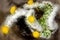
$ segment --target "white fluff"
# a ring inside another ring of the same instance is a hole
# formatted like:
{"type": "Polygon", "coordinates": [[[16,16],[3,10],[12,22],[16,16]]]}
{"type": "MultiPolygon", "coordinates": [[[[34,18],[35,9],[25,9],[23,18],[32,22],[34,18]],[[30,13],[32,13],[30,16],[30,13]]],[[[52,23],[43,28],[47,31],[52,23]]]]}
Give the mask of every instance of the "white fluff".
{"type": "Polygon", "coordinates": [[[50,30],[55,30],[59,27],[58,26],[55,20],[54,20],[56,16],[58,10],[58,6],[56,5],[55,5],[52,12],[51,12],[50,16],[48,16],[47,24],[48,24],[50,30]]]}
{"type": "Polygon", "coordinates": [[[13,22],[17,22],[17,18],[19,18],[21,16],[26,14],[27,12],[27,10],[22,9],[18,10],[20,9],[16,10],[15,14],[13,15],[8,15],[4,23],[4,25],[8,25],[9,27],[13,27],[11,26],[15,23],[13,22]]]}

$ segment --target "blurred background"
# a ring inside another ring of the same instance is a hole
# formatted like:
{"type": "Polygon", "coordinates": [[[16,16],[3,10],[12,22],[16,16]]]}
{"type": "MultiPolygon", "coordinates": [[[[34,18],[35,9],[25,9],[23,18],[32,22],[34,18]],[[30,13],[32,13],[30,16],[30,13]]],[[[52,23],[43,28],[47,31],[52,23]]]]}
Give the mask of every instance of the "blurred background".
{"type": "MultiPolygon", "coordinates": [[[[0,0],[0,25],[3,23],[7,15],[9,15],[9,10],[12,5],[19,4],[27,2],[27,0],[0,0]],[[14,2],[16,4],[11,3],[14,2]]],[[[14,26],[10,31],[8,35],[2,35],[4,34],[0,33],[0,40],[26,40],[22,37],[21,36],[22,35],[20,35],[16,26],[15,24],[14,26]],[[19,36],[15,35],[18,34],[19,36]],[[14,32],[15,32],[15,33],[14,34],[14,32]]],[[[57,15],[55,19],[57,22],[59,26],[58,30],[56,31],[54,35],[51,35],[53,36],[49,39],[48,40],[60,40],[60,9],[57,13],[57,15]]],[[[35,0],[39,2],[46,1],[51,1],[52,3],[60,5],[60,0],[35,0]]],[[[33,39],[36,40],[45,40],[47,39],[43,39],[42,38],[38,39],[33,39]]]]}

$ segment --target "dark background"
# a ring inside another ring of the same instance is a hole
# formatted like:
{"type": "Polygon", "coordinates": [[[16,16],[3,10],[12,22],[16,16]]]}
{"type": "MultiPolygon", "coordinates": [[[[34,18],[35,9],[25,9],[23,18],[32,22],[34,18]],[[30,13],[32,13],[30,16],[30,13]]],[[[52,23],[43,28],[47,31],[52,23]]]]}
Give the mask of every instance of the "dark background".
{"type": "MultiPolygon", "coordinates": [[[[0,25],[3,23],[6,17],[9,13],[9,10],[12,5],[15,5],[13,3],[10,5],[9,5],[11,0],[9,2],[9,0],[0,0],[0,25]]],[[[4,34],[0,33],[0,40],[24,40],[24,38],[16,36],[18,35],[15,35],[18,34],[18,33],[16,25],[15,25],[10,31],[8,35],[2,35],[4,34]],[[17,31],[16,33],[16,34],[14,32],[12,31],[17,31]]],[[[52,36],[50,39],[47,40],[59,40],[60,40],[60,10],[59,10],[55,19],[57,22],[59,26],[59,27],[55,34],[53,35],[52,36]]],[[[20,4],[24,2],[27,2],[27,0],[12,0],[14,2],[17,4],[20,4]]],[[[60,0],[48,0],[54,3],[55,4],[56,4],[60,5],[60,0]]],[[[43,0],[36,0],[39,2],[42,2],[43,0]]],[[[35,39],[38,40],[46,40],[46,39],[35,39]]],[[[47,1],[47,0],[45,0],[43,1],[47,1]]]]}

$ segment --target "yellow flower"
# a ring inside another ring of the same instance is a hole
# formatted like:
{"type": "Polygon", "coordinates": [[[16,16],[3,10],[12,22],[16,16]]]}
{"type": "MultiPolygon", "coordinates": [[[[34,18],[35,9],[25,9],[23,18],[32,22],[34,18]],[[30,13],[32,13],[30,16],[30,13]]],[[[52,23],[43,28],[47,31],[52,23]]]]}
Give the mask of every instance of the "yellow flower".
{"type": "Polygon", "coordinates": [[[40,33],[38,31],[34,31],[32,34],[34,38],[39,38],[40,37],[40,33]]]}
{"type": "Polygon", "coordinates": [[[32,5],[34,3],[33,0],[29,0],[28,3],[28,5],[32,5]]]}
{"type": "Polygon", "coordinates": [[[32,23],[36,20],[35,19],[34,16],[29,16],[28,19],[29,22],[32,23]]]}
{"type": "Polygon", "coordinates": [[[13,14],[15,13],[16,7],[17,6],[12,6],[10,9],[10,13],[13,14]]]}
{"type": "Polygon", "coordinates": [[[1,30],[3,34],[8,34],[9,30],[9,27],[7,25],[3,25],[5,26],[2,26],[1,30]]]}

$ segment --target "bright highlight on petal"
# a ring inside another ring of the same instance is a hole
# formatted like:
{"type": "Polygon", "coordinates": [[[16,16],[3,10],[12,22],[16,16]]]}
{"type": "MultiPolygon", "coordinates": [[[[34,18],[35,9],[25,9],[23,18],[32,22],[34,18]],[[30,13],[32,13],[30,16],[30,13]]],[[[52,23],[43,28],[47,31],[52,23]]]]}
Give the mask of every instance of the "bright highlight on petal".
{"type": "Polygon", "coordinates": [[[40,33],[38,31],[34,31],[32,34],[34,38],[39,38],[40,37],[40,33]]]}
{"type": "Polygon", "coordinates": [[[32,5],[34,3],[33,0],[29,0],[28,3],[28,5],[32,5]]]}
{"type": "Polygon", "coordinates": [[[35,19],[34,16],[29,16],[28,19],[29,22],[32,23],[36,20],[35,19]]]}
{"type": "Polygon", "coordinates": [[[8,26],[7,25],[3,25],[5,26],[2,26],[1,30],[3,34],[8,34],[9,30],[8,26]]]}
{"type": "Polygon", "coordinates": [[[12,6],[10,9],[10,13],[13,14],[15,13],[16,7],[17,6],[12,6]]]}

